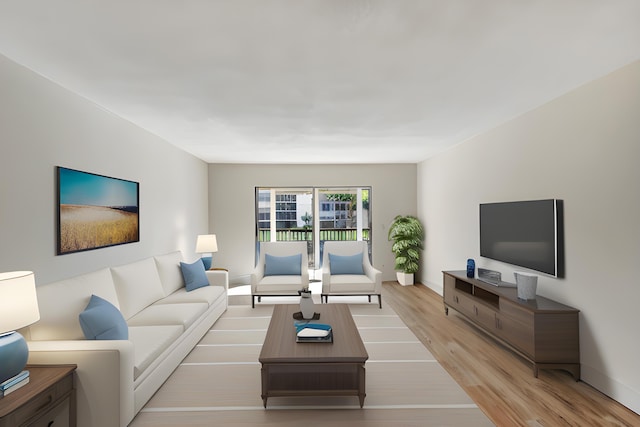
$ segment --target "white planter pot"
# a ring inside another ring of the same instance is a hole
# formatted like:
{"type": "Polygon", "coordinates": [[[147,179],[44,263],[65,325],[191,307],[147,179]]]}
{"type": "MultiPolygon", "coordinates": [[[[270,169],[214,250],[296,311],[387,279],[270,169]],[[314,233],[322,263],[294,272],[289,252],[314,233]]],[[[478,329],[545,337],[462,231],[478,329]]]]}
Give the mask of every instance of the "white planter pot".
{"type": "Polygon", "coordinates": [[[412,273],[396,272],[398,282],[402,285],[404,286],[413,285],[414,283],[414,274],[412,273]]]}

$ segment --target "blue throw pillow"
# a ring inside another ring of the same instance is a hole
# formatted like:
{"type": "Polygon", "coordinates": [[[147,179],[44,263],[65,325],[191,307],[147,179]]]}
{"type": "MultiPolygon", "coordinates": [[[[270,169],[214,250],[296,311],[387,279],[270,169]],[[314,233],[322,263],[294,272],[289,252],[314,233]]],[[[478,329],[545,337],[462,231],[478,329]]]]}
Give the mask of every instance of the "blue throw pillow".
{"type": "Polygon", "coordinates": [[[288,256],[273,256],[265,253],[265,265],[264,274],[265,276],[280,275],[301,275],[301,269],[302,255],[300,254],[288,256]]]}
{"type": "Polygon", "coordinates": [[[191,264],[181,262],[180,265],[182,274],[185,282],[185,286],[187,291],[192,291],[199,288],[210,285],[205,271],[203,261],[199,259],[191,264]]]}
{"type": "Polygon", "coordinates": [[[363,252],[354,255],[346,256],[335,255],[330,253],[329,254],[330,271],[332,275],[364,275],[363,266],[363,252]]]}
{"type": "Polygon", "coordinates": [[[79,314],[79,321],[86,339],[91,340],[128,340],[128,326],[120,311],[112,304],[108,301],[95,295],[92,295],[89,302],[84,311],[79,314]]]}

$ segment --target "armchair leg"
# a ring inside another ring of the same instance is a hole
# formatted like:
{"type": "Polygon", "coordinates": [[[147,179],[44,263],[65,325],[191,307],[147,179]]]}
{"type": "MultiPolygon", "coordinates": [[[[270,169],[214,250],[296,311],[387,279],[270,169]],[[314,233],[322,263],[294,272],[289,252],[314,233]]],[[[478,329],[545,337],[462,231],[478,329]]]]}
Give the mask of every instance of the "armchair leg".
{"type": "Polygon", "coordinates": [[[252,295],[252,308],[255,308],[255,295],[252,295]]]}
{"type": "Polygon", "coordinates": [[[371,303],[371,295],[368,295],[368,302],[371,303]]]}
{"type": "Polygon", "coordinates": [[[379,306],[380,310],[382,307],[382,295],[380,294],[378,294],[379,306]]]}

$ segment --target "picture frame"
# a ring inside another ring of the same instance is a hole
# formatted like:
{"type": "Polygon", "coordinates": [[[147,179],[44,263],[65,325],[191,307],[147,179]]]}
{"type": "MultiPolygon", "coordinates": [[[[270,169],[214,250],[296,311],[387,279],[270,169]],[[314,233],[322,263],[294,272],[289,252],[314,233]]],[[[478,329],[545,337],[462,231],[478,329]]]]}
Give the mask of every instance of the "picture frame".
{"type": "Polygon", "coordinates": [[[139,182],[132,181],[56,166],[57,190],[57,256],[136,242],[140,241],[139,212],[139,182]]]}

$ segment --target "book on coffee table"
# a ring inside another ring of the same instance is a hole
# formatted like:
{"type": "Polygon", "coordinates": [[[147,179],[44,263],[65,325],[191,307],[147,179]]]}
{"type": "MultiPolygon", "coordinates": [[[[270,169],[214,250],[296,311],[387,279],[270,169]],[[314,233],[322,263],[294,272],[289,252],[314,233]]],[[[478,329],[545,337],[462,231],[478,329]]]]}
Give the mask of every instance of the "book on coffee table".
{"type": "Polygon", "coordinates": [[[333,342],[333,335],[331,326],[326,324],[310,323],[306,323],[302,324],[296,324],[296,342],[333,342]]]}

